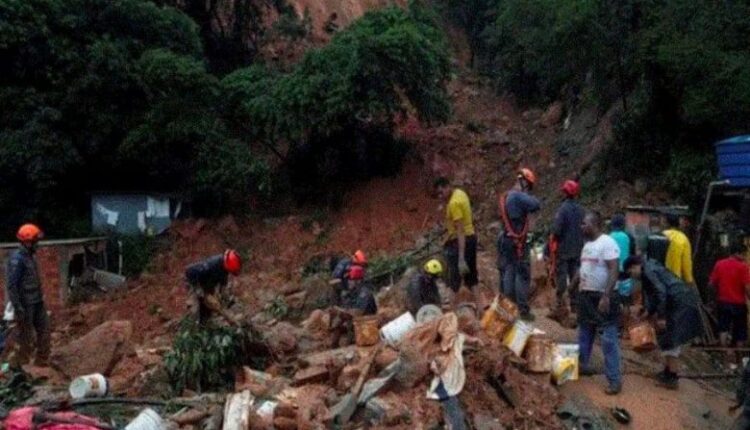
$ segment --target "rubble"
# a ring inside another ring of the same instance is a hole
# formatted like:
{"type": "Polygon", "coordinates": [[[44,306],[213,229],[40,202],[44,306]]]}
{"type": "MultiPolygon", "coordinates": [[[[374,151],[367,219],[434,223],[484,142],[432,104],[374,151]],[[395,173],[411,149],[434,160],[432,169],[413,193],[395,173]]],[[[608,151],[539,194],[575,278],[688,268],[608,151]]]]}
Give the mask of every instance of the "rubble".
{"type": "Polygon", "coordinates": [[[82,337],[71,342],[65,346],[55,349],[51,357],[52,366],[69,378],[94,373],[100,373],[106,376],[110,375],[117,364],[132,348],[130,342],[133,332],[132,324],[128,321],[108,321],[98,326],[82,337]]]}

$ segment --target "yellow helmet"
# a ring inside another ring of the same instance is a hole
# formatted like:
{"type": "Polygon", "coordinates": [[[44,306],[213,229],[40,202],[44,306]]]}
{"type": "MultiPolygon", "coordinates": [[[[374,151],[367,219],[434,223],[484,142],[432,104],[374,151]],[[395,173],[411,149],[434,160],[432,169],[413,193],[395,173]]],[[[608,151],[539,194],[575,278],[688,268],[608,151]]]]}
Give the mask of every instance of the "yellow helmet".
{"type": "Polygon", "coordinates": [[[424,266],[424,271],[429,274],[436,275],[440,275],[443,271],[443,267],[440,261],[436,259],[432,259],[432,260],[427,261],[424,266]]]}

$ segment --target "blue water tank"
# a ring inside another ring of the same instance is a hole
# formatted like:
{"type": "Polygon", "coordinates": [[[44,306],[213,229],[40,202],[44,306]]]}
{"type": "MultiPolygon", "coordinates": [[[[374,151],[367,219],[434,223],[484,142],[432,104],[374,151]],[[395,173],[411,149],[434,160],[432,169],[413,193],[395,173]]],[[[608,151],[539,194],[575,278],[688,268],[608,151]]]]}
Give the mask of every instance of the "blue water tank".
{"type": "Polygon", "coordinates": [[[726,139],[715,143],[717,159],[719,167],[719,175],[722,180],[728,180],[731,186],[738,187],[750,187],[750,135],[744,135],[726,139]]]}

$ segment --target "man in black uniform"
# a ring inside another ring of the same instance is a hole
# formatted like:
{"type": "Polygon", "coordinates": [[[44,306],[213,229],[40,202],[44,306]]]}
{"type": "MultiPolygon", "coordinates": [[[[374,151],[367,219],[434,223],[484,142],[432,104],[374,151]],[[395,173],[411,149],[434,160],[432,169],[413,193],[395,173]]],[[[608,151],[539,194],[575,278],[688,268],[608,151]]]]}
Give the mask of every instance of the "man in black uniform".
{"type": "Polygon", "coordinates": [[[20,245],[9,257],[7,267],[6,296],[13,308],[15,326],[11,332],[13,348],[9,361],[13,367],[19,367],[27,363],[36,345],[36,356],[35,365],[40,366],[46,366],[49,358],[50,350],[50,325],[44,301],[39,271],[35,258],[38,241],[42,238],[43,234],[39,228],[32,224],[25,224],[19,228],[17,235],[20,245]]]}
{"type": "Polygon", "coordinates": [[[441,300],[436,282],[442,273],[443,269],[442,264],[437,259],[432,259],[426,263],[422,269],[412,278],[407,288],[407,309],[416,319],[417,313],[420,308],[428,304],[433,304],[439,307],[441,306],[441,300]]]}
{"type": "Polygon", "coordinates": [[[220,312],[221,306],[220,297],[228,282],[228,274],[236,276],[240,273],[242,264],[240,255],[237,251],[230,249],[221,254],[216,255],[188,266],[184,273],[187,281],[188,295],[188,312],[195,317],[199,324],[205,324],[214,312],[220,312]]]}

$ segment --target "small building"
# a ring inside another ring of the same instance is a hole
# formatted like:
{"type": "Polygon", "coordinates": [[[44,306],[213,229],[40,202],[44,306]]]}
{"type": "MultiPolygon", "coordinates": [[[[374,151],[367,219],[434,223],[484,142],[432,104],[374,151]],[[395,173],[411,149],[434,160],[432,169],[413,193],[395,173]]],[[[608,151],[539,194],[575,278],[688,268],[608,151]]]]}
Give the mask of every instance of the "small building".
{"type": "MultiPolygon", "coordinates": [[[[58,309],[64,307],[70,296],[71,288],[86,272],[86,268],[93,268],[107,270],[107,237],[88,237],[57,240],[44,240],[39,242],[39,247],[36,258],[39,270],[45,301],[50,309],[58,309]]],[[[17,242],[0,243],[0,267],[5,269],[8,256],[19,246],[17,242]]],[[[5,303],[5,276],[0,276],[0,294],[2,298],[1,303],[5,303]]]]}
{"type": "Polygon", "coordinates": [[[99,233],[112,232],[122,234],[135,235],[139,234],[154,235],[160,234],[170,226],[173,220],[186,214],[186,200],[175,195],[155,193],[108,193],[103,192],[91,194],[91,206],[92,228],[94,232],[99,233]]]}

